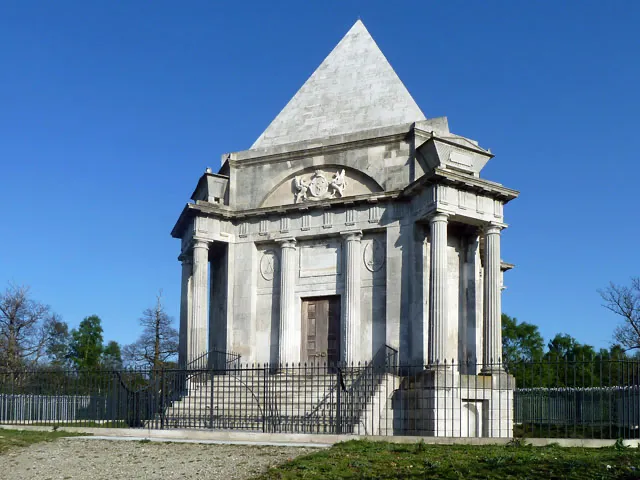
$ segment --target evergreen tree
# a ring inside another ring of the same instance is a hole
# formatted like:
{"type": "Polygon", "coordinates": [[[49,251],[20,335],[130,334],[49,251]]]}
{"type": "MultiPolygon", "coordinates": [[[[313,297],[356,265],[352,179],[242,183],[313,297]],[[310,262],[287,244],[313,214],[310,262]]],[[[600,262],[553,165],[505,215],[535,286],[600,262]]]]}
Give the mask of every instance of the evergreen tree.
{"type": "Polygon", "coordinates": [[[69,365],[70,342],[71,340],[68,324],[55,315],[46,326],[47,333],[46,354],[51,365],[55,367],[62,368],[69,365]]]}
{"type": "Polygon", "coordinates": [[[76,367],[84,369],[94,369],[99,367],[101,363],[103,351],[103,330],[101,324],[101,319],[95,315],[84,318],[78,328],[71,331],[70,354],[70,358],[76,367]]]}
{"type": "Polygon", "coordinates": [[[103,354],[103,360],[102,362],[105,367],[111,369],[121,369],[123,365],[121,350],[120,345],[115,341],[110,341],[104,349],[103,354]]]}

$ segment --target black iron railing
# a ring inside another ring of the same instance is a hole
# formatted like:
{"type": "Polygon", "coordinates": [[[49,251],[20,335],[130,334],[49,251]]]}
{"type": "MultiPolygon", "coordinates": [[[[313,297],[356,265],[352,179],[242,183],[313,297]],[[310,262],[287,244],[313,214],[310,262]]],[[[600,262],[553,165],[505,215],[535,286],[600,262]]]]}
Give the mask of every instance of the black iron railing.
{"type": "Polygon", "coordinates": [[[207,360],[183,369],[67,370],[44,368],[0,372],[0,424],[82,425],[118,427],[226,429],[266,432],[392,435],[576,437],[587,438],[640,438],[640,361],[593,359],[579,361],[564,359],[489,365],[472,362],[442,362],[432,366],[399,364],[396,350],[384,346],[368,363],[361,365],[268,365],[240,364],[238,355],[221,352],[217,359],[208,352],[207,360]]]}
{"type": "Polygon", "coordinates": [[[219,370],[228,369],[236,369],[240,364],[241,355],[234,352],[230,352],[215,350],[211,350],[190,361],[182,368],[185,370],[192,370],[215,369],[219,370]]]}

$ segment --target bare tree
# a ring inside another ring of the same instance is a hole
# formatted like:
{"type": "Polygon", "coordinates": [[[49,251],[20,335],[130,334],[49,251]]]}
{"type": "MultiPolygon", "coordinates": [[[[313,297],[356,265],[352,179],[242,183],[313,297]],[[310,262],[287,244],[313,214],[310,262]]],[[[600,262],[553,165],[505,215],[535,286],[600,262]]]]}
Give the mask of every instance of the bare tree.
{"type": "Polygon", "coordinates": [[[173,320],[166,312],[162,303],[162,290],[157,295],[156,305],[145,310],[139,322],[143,329],[141,336],[135,343],[125,346],[123,350],[123,357],[128,364],[156,369],[160,368],[176,358],[178,351],[178,340],[179,336],[177,330],[172,326],[173,320]]]}
{"type": "Polygon", "coordinates": [[[606,288],[599,291],[601,296],[604,301],[604,306],[614,313],[622,317],[623,321],[621,325],[617,326],[614,332],[614,340],[627,350],[640,349],[640,277],[635,277],[631,279],[631,286],[623,286],[612,283],[606,288]]]}
{"type": "Polygon", "coordinates": [[[56,319],[49,306],[42,304],[30,298],[29,287],[10,284],[6,290],[0,294],[0,366],[12,370],[31,364],[36,364],[45,354],[48,332],[48,324],[56,319]]]}

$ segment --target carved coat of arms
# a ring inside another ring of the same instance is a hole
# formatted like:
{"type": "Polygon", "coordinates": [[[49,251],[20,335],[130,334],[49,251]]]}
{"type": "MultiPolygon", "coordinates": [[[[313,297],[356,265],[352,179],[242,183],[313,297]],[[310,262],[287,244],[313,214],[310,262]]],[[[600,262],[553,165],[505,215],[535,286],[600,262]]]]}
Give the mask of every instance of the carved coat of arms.
{"type": "Polygon", "coordinates": [[[333,174],[331,180],[328,180],[323,171],[317,170],[307,179],[302,176],[294,178],[295,198],[295,203],[300,203],[309,200],[321,200],[342,197],[344,190],[347,185],[345,170],[343,169],[333,174]]]}

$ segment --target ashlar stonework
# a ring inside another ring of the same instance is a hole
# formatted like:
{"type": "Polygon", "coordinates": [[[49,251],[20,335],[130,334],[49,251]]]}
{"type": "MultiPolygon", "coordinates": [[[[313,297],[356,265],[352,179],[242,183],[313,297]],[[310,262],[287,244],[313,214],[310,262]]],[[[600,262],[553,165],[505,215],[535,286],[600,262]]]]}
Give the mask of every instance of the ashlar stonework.
{"type": "Polygon", "coordinates": [[[211,351],[240,353],[242,361],[278,364],[305,362],[369,362],[384,345],[397,350],[401,364],[425,365],[424,383],[431,386],[432,398],[421,398],[432,407],[431,432],[438,436],[438,412],[475,408],[485,419],[485,435],[491,435],[496,424],[505,432],[510,427],[491,417],[492,402],[512,399],[512,382],[498,364],[501,354],[501,296],[503,272],[512,266],[500,260],[500,231],[506,227],[503,206],[518,196],[518,192],[479,177],[481,170],[493,155],[475,141],[450,132],[447,118],[426,118],[363,25],[359,20],[248,150],[223,155],[219,172],[205,171],[173,229],[172,236],[181,240],[182,296],[180,323],[180,364],[187,365],[211,351]],[[469,359],[481,359],[482,367],[460,367],[458,382],[474,382],[477,400],[437,394],[444,361],[469,359]],[[492,379],[506,386],[488,398],[483,386],[492,379]]]}

